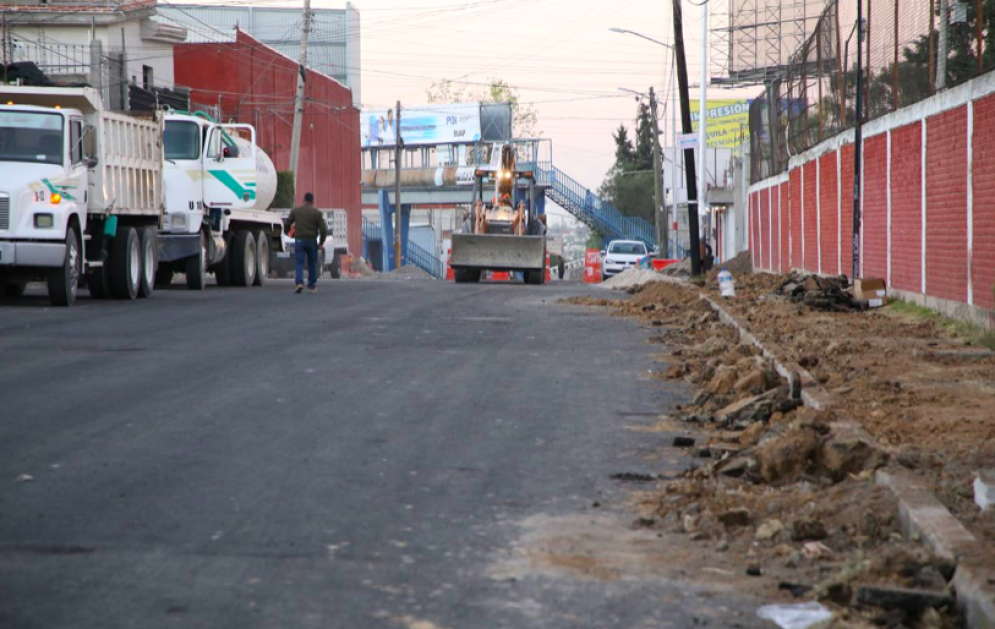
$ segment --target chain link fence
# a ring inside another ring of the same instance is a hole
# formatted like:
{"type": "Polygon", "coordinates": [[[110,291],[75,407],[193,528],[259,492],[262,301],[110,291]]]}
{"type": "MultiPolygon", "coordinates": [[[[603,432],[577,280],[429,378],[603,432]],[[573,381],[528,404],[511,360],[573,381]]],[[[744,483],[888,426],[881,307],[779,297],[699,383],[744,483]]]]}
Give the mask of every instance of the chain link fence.
{"type": "Polygon", "coordinates": [[[751,179],[754,183],[787,170],[789,156],[799,154],[856,125],[857,46],[857,1],[864,2],[863,75],[863,117],[865,122],[925,99],[941,90],[963,82],[995,67],[995,0],[836,0],[825,9],[812,35],[791,59],[784,77],[768,83],[764,93],[753,101],[750,112],[751,150],[751,179]]]}

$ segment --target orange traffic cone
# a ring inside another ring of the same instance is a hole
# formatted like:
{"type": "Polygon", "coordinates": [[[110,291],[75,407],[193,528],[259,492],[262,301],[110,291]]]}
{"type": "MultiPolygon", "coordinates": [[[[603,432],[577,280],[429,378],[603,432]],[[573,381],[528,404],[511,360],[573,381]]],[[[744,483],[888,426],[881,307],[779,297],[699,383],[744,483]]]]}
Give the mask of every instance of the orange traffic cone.
{"type": "Polygon", "coordinates": [[[454,280],[454,272],[450,264],[451,253],[451,249],[448,249],[447,252],[446,273],[445,278],[447,280],[454,280]]]}

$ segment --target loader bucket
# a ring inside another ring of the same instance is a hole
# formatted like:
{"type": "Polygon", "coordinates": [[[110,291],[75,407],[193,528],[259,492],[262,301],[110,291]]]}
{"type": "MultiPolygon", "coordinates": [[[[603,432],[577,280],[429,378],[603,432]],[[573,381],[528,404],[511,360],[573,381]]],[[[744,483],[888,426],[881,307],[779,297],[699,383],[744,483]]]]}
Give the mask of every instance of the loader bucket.
{"type": "Polygon", "coordinates": [[[500,270],[536,270],[544,268],[545,254],[545,236],[522,236],[471,234],[454,234],[452,238],[452,248],[449,265],[455,268],[466,268],[500,270]]]}

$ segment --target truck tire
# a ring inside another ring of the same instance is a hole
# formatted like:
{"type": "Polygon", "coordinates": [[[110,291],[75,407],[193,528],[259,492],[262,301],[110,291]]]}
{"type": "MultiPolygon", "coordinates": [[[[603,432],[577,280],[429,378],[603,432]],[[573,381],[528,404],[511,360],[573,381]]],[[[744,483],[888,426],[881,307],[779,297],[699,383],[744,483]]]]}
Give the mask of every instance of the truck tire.
{"type": "Polygon", "coordinates": [[[255,280],[256,268],[256,241],[252,233],[246,230],[238,230],[234,236],[231,251],[230,270],[232,285],[246,287],[252,286],[255,280]]]}
{"type": "Polygon", "coordinates": [[[75,228],[71,225],[67,228],[66,243],[66,252],[62,267],[50,270],[48,276],[48,288],[50,300],[53,305],[59,307],[69,307],[75,303],[82,269],[82,261],[80,247],[75,228]]]}
{"type": "Polygon", "coordinates": [[[230,262],[231,258],[231,250],[229,247],[224,257],[213,269],[216,279],[218,285],[226,287],[232,285],[230,268],[231,270],[231,266],[230,262]]]}
{"type": "Polygon", "coordinates": [[[454,278],[456,283],[476,283],[480,281],[482,273],[481,269],[454,269],[454,278]]]}
{"type": "Polygon", "coordinates": [[[4,296],[10,298],[17,298],[22,296],[26,290],[27,286],[27,282],[13,282],[5,285],[4,290],[4,296]]]}
{"type": "Polygon", "coordinates": [[[140,244],[142,257],[141,258],[141,280],[139,290],[139,297],[147,298],[151,296],[156,285],[156,279],[158,267],[158,248],[157,229],[150,226],[141,230],[140,244]]]}
{"type": "Polygon", "coordinates": [[[200,246],[198,254],[189,258],[185,262],[186,283],[189,290],[204,290],[206,285],[207,261],[207,251],[204,233],[200,233],[200,246]]]}
{"type": "Polygon", "coordinates": [[[156,272],[155,277],[155,285],[158,287],[166,287],[171,284],[175,274],[173,270],[162,266],[160,266],[156,272]]]}
{"type": "Polygon", "coordinates": [[[133,226],[119,229],[113,241],[110,259],[110,282],[111,294],[117,299],[133,300],[137,298],[141,281],[141,257],[140,236],[133,226]]]}
{"type": "Polygon", "coordinates": [[[336,251],[333,255],[333,259],[330,268],[330,275],[332,279],[341,279],[341,261],[340,254],[336,251]]]}
{"type": "Polygon", "coordinates": [[[263,230],[256,233],[256,256],[257,264],[254,285],[259,286],[265,285],[269,278],[270,255],[269,242],[267,235],[263,230]]]}

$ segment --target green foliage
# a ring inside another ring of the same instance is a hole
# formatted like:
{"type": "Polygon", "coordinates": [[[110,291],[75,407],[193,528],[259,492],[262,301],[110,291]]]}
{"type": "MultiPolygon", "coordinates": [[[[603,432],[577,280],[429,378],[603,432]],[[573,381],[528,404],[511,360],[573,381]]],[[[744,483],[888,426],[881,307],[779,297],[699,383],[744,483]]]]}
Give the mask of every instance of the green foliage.
{"type": "Polygon", "coordinates": [[[511,105],[514,136],[519,138],[540,137],[543,131],[537,130],[538,114],[534,106],[522,103],[518,91],[501,79],[491,78],[486,86],[479,86],[473,89],[464,84],[456,84],[448,79],[433,83],[427,91],[427,99],[429,103],[460,103],[464,102],[507,103],[511,105]]]}
{"type": "Polygon", "coordinates": [[[892,316],[916,320],[926,320],[935,322],[938,326],[954,336],[975,345],[980,345],[995,350],[995,331],[986,330],[975,324],[968,322],[951,319],[933,310],[913,303],[900,300],[895,300],[886,306],[884,312],[892,316]]]}
{"type": "Polygon", "coordinates": [[[640,217],[652,223],[654,218],[653,150],[652,118],[649,108],[645,103],[641,103],[637,111],[636,126],[636,142],[635,147],[629,138],[627,128],[623,124],[612,134],[615,141],[615,162],[599,189],[600,196],[612,203],[623,215],[640,217]]]}
{"type": "Polygon", "coordinates": [[[592,230],[589,232],[588,237],[585,244],[585,249],[596,249],[601,250],[603,241],[600,234],[592,230]]]}
{"type": "Polygon", "coordinates": [[[270,208],[283,209],[292,208],[295,206],[294,185],[294,173],[291,171],[277,171],[277,183],[276,194],[273,201],[270,205],[270,208]]]}

